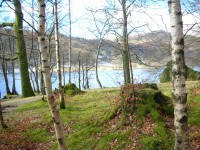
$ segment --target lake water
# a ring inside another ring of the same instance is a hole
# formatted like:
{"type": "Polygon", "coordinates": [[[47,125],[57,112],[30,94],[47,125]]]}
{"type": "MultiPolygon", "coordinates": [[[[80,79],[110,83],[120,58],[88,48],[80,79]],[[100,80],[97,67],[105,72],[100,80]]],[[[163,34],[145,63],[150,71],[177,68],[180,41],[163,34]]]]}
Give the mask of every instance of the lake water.
{"type": "MultiPolygon", "coordinates": [[[[103,87],[118,87],[121,85],[123,85],[123,71],[121,70],[102,70],[98,71],[100,81],[101,81],[103,87]]],[[[162,73],[163,69],[134,69],[133,71],[135,84],[136,83],[147,83],[145,82],[152,83],[157,83],[159,78],[159,75],[162,73]]],[[[89,85],[91,89],[98,88],[99,88],[98,84],[96,81],[95,75],[95,71],[91,71],[88,73],[89,77],[89,85]]],[[[2,73],[0,73],[0,85],[1,99],[5,94],[6,92],[4,79],[2,73]]],[[[16,89],[19,94],[21,94],[20,78],[20,74],[18,73],[16,73],[15,78],[16,85],[16,89]]],[[[78,87],[78,74],[77,72],[73,72],[72,75],[72,83],[75,83],[78,87]]],[[[52,78],[52,87],[53,89],[57,88],[57,86],[56,73],[53,73],[52,78]]],[[[12,74],[8,74],[8,77],[10,90],[12,90],[12,74]]],[[[68,74],[66,71],[65,76],[65,80],[67,83],[68,79],[68,74]]]]}

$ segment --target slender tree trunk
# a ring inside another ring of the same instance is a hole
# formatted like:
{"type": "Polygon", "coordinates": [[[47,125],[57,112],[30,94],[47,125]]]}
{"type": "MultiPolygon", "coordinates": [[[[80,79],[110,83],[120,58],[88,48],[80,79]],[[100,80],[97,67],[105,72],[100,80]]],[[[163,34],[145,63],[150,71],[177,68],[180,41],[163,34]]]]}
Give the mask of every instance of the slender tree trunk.
{"type": "MultiPolygon", "coordinates": [[[[41,53],[40,54],[40,67],[41,65],[40,72],[40,90],[42,95],[44,96],[46,94],[45,91],[44,80],[42,68],[42,64],[41,53]]],[[[39,48],[39,43],[38,46],[39,48]]],[[[43,96],[43,98],[44,98],[44,97],[43,96]]]]}
{"type": "MultiPolygon", "coordinates": [[[[7,128],[9,127],[5,124],[2,111],[1,103],[1,99],[0,100],[0,119],[2,127],[3,128],[7,128]]],[[[1,94],[0,96],[1,97],[1,94]]]]}
{"type": "Polygon", "coordinates": [[[83,81],[82,85],[83,89],[86,89],[85,84],[85,73],[84,66],[82,66],[82,83],[83,81]]]}
{"type": "Polygon", "coordinates": [[[102,40],[100,40],[98,47],[96,58],[95,63],[95,68],[96,76],[96,80],[100,88],[102,88],[102,85],[99,79],[98,74],[98,60],[101,46],[102,42],[102,40]]]}
{"type": "Polygon", "coordinates": [[[53,69],[54,69],[53,66],[54,66],[52,60],[52,55],[51,42],[52,37],[54,30],[54,28],[53,28],[50,33],[48,37],[48,47],[49,59],[50,65],[51,75],[52,77],[53,69]]]}
{"type": "Polygon", "coordinates": [[[34,80],[33,77],[34,76],[33,73],[34,75],[33,71],[31,71],[30,76],[30,80],[32,83],[33,91],[35,92],[36,91],[35,86],[34,80]]]}
{"type": "Polygon", "coordinates": [[[34,94],[33,90],[31,86],[29,74],[28,69],[28,65],[27,58],[26,49],[23,32],[23,15],[21,7],[21,4],[19,0],[13,0],[15,9],[15,16],[14,31],[16,39],[16,45],[18,52],[18,58],[20,71],[21,83],[22,97],[25,97],[34,96],[34,94]]]}
{"type": "Polygon", "coordinates": [[[41,55],[42,61],[42,70],[43,72],[46,90],[47,98],[51,112],[54,125],[56,133],[56,135],[58,143],[59,150],[65,150],[66,148],[66,144],[65,144],[63,127],[61,122],[60,113],[57,107],[56,101],[53,95],[52,88],[51,78],[50,73],[50,66],[48,56],[48,51],[46,42],[45,31],[45,1],[43,0],[38,0],[39,12],[39,27],[38,31],[39,31],[38,35],[39,47],[41,55]]]}
{"type": "Polygon", "coordinates": [[[39,79],[38,81],[39,77],[39,69],[37,60],[34,59],[35,61],[34,60],[35,64],[35,69],[36,67],[34,78],[35,76],[35,81],[37,93],[40,94],[39,85],[39,79]]]}
{"type": "Polygon", "coordinates": [[[3,57],[2,68],[3,74],[5,82],[6,88],[6,93],[7,95],[11,95],[11,93],[9,87],[7,75],[7,70],[5,66],[5,62],[6,63],[3,57]]]}
{"type": "MultiPolygon", "coordinates": [[[[63,67],[63,85],[65,85],[65,64],[64,66],[65,62],[64,64],[65,60],[64,62],[65,59],[64,52],[63,50],[63,62],[62,60],[63,64],[62,63],[63,67]]],[[[64,47],[64,49],[65,49],[65,48],[64,47]]]]}
{"type": "Polygon", "coordinates": [[[65,104],[64,95],[62,88],[61,68],[60,57],[59,41],[58,28],[58,19],[57,4],[57,0],[55,0],[54,7],[54,19],[55,35],[55,40],[56,52],[57,68],[57,77],[58,87],[60,99],[60,108],[64,109],[66,108],[65,104]]]}
{"type": "Polygon", "coordinates": [[[69,81],[67,82],[71,83],[71,48],[72,50],[71,43],[71,0],[69,0],[69,81]]]}
{"type": "Polygon", "coordinates": [[[16,91],[15,78],[15,62],[14,64],[15,60],[12,60],[12,77],[13,81],[12,92],[13,95],[18,95],[17,91],[16,91]]]}
{"type": "Polygon", "coordinates": [[[175,137],[175,142],[174,149],[177,150],[186,150],[190,149],[189,142],[188,118],[187,104],[187,97],[185,85],[185,70],[184,49],[183,28],[182,15],[180,1],[181,0],[170,0],[168,1],[169,7],[169,11],[171,23],[171,44],[172,50],[171,54],[172,58],[172,95],[174,106],[174,115],[175,137]]]}
{"type": "Polygon", "coordinates": [[[78,79],[79,89],[81,89],[81,77],[80,73],[81,69],[80,66],[81,68],[80,59],[80,54],[81,52],[79,50],[78,57],[78,79]]]}
{"type": "MultiPolygon", "coordinates": [[[[35,73],[33,70],[32,73],[33,74],[36,87],[37,88],[33,87],[35,88],[34,91],[35,91],[39,94],[40,94],[39,81],[38,82],[39,76],[38,69],[39,71],[38,64],[38,59],[39,61],[38,57],[37,60],[34,55],[32,59],[34,60],[35,73]]],[[[31,36],[31,54],[33,53],[34,49],[34,31],[32,27],[31,36]]],[[[34,1],[32,1],[32,7],[31,5],[32,9],[32,16],[34,16],[34,1]]],[[[32,18],[32,26],[35,27],[34,20],[34,18],[32,18]]],[[[31,60],[31,56],[30,54],[30,58],[31,60]]],[[[34,85],[34,81],[32,84],[34,85]]]]}
{"type": "Polygon", "coordinates": [[[86,70],[85,74],[86,72],[85,77],[85,82],[86,86],[85,84],[86,89],[89,89],[89,84],[88,71],[89,71],[88,68],[88,60],[86,60],[86,69],[84,70],[86,70]]]}
{"type": "Polygon", "coordinates": [[[130,72],[129,68],[130,70],[129,63],[129,54],[128,41],[127,26],[127,20],[126,5],[126,0],[122,0],[122,4],[123,16],[123,49],[122,53],[123,61],[124,79],[124,84],[127,84],[131,82],[130,79],[130,72]]]}
{"type": "Polygon", "coordinates": [[[130,50],[129,52],[129,60],[130,66],[129,64],[130,68],[130,73],[131,79],[131,83],[134,84],[133,71],[132,65],[132,61],[130,53],[130,50]]]}
{"type": "MultiPolygon", "coordinates": [[[[14,95],[18,95],[17,90],[16,92],[15,78],[15,60],[11,60],[12,66],[12,79],[13,83],[12,88],[12,94],[14,95]]],[[[11,38],[9,38],[9,41],[10,49],[12,53],[13,56],[14,53],[14,38],[13,41],[13,45],[11,42],[11,38]]]]}

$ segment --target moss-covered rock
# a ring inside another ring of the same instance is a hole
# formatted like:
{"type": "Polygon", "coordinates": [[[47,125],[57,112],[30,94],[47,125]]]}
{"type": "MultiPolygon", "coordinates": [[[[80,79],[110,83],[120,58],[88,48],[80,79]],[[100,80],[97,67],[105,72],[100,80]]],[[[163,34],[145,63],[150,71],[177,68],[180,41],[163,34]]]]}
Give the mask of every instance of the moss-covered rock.
{"type": "Polygon", "coordinates": [[[63,86],[63,88],[64,93],[65,93],[70,96],[71,96],[81,93],[82,91],[76,87],[76,85],[72,83],[69,83],[63,86]]]}
{"type": "Polygon", "coordinates": [[[146,88],[151,88],[155,90],[158,90],[157,84],[153,83],[145,83],[141,85],[143,89],[146,88]]]}
{"type": "MultiPolygon", "coordinates": [[[[160,77],[160,82],[162,83],[166,82],[170,82],[171,80],[171,76],[172,76],[171,72],[172,68],[172,64],[170,61],[166,66],[166,67],[160,77]]],[[[186,66],[186,71],[185,69],[186,75],[186,80],[196,80],[200,79],[200,72],[194,70],[186,66]]]]}
{"type": "Polygon", "coordinates": [[[157,90],[157,86],[155,85],[152,86],[147,84],[143,85],[134,85],[129,84],[122,87],[121,88],[121,94],[124,101],[123,108],[123,112],[125,116],[125,123],[123,124],[128,125],[129,121],[127,116],[134,115],[135,115],[136,119],[138,125],[141,125],[143,116],[150,115],[153,121],[158,122],[162,120],[160,114],[164,114],[168,115],[173,116],[173,106],[171,103],[170,98],[164,95],[163,95],[161,91],[157,90]]]}

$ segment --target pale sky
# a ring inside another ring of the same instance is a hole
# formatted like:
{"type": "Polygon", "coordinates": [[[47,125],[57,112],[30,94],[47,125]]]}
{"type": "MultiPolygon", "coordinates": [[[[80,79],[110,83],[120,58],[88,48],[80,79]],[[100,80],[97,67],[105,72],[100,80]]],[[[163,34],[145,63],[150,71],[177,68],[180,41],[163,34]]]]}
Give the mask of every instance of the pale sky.
{"type": "MultiPolygon", "coordinates": [[[[142,13],[138,12],[136,12],[137,10],[131,13],[131,20],[134,26],[139,26],[144,24],[148,24],[148,27],[143,26],[145,27],[139,29],[145,31],[143,32],[148,32],[158,30],[162,30],[166,31],[166,30],[170,32],[170,21],[168,9],[167,5],[167,1],[163,2],[158,3],[160,4],[152,4],[145,9],[144,8],[142,13]]],[[[90,22],[85,18],[88,18],[88,12],[84,9],[87,8],[91,8],[96,9],[101,8],[105,5],[105,1],[101,0],[72,0],[72,19],[75,18],[82,18],[78,21],[72,25],[72,32],[74,36],[76,36],[80,35],[84,37],[92,38],[93,36],[89,33],[87,29],[91,24],[87,23],[90,22]]],[[[187,14],[186,16],[184,12],[183,14],[184,31],[186,31],[197,21],[194,17],[194,16],[199,14],[187,14]]],[[[191,32],[188,33],[192,34],[191,32]]]]}
{"type": "MultiPolygon", "coordinates": [[[[131,16],[129,22],[131,22],[133,28],[134,27],[140,26],[148,23],[148,27],[146,26],[136,30],[141,31],[147,32],[159,30],[170,31],[170,20],[168,12],[167,1],[164,2],[156,3],[152,4],[144,9],[137,9],[133,8],[134,11],[131,14],[131,16]]],[[[72,36],[77,37],[90,38],[94,38],[94,35],[89,32],[88,28],[92,29],[92,23],[93,23],[90,18],[91,16],[86,9],[87,8],[97,9],[104,8],[105,4],[105,0],[71,0],[72,21],[74,22],[72,25],[72,36]]],[[[183,23],[187,25],[188,26],[184,26],[184,30],[187,31],[187,29],[191,27],[194,23],[199,21],[194,16],[199,15],[197,14],[193,14],[185,15],[184,13],[183,18],[183,23]]],[[[67,14],[68,10],[68,2],[67,0],[63,0],[63,4],[61,13],[63,15],[67,14]]],[[[2,13],[8,20],[10,20],[14,19],[14,13],[3,13],[3,9],[1,8],[0,14],[2,17],[2,13]]],[[[67,35],[68,33],[68,17],[66,17],[66,24],[61,28],[60,29],[62,33],[67,35]]],[[[32,12],[30,11],[32,10],[27,7],[23,7],[23,9],[27,12],[32,12]]],[[[114,16],[120,18],[120,13],[118,16],[114,16]]],[[[7,11],[10,8],[6,8],[7,11]]],[[[26,18],[26,15],[23,16],[26,18]]],[[[28,20],[29,22],[32,20],[28,20]]],[[[5,3],[4,6],[6,6],[5,3]]]]}

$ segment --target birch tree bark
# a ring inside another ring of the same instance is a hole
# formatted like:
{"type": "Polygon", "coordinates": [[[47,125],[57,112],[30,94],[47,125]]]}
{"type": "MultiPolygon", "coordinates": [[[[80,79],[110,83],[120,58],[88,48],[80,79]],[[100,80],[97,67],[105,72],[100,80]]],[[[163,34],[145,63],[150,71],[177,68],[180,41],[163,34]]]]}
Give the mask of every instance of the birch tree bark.
{"type": "Polygon", "coordinates": [[[41,55],[42,61],[42,67],[43,77],[44,75],[45,88],[49,105],[51,112],[54,125],[56,133],[56,135],[58,143],[59,150],[65,150],[66,148],[63,131],[63,128],[60,117],[60,113],[57,107],[55,99],[53,95],[52,88],[50,72],[50,66],[48,56],[49,58],[48,52],[45,35],[45,1],[43,0],[38,0],[39,10],[39,24],[38,35],[39,47],[41,55]]]}
{"type": "Polygon", "coordinates": [[[189,144],[189,137],[188,122],[187,101],[187,95],[185,85],[185,70],[184,49],[183,28],[182,15],[180,1],[181,0],[170,0],[168,1],[171,26],[171,45],[172,49],[171,53],[172,59],[172,95],[174,106],[174,115],[175,137],[175,142],[174,149],[177,150],[186,150],[190,149],[189,144]]]}
{"type": "Polygon", "coordinates": [[[71,0],[69,0],[69,78],[68,82],[71,83],[71,48],[72,50],[71,43],[71,0]]]}
{"type": "Polygon", "coordinates": [[[58,19],[57,4],[57,0],[55,0],[54,5],[54,19],[55,35],[55,39],[56,53],[57,69],[57,78],[58,86],[60,101],[60,108],[64,109],[65,107],[66,109],[65,103],[64,96],[62,88],[62,84],[61,71],[60,53],[59,44],[58,26],[58,19]]]}

